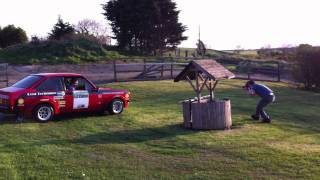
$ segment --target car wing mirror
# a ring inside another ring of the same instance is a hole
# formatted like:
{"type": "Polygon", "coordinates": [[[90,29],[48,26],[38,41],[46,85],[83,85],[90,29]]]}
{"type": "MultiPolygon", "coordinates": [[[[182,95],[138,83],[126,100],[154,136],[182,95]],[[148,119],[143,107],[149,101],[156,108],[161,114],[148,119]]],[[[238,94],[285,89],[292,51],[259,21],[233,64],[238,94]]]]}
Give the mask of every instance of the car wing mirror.
{"type": "Polygon", "coordinates": [[[99,88],[100,87],[97,87],[93,88],[94,93],[95,92],[98,92],[99,88]]]}

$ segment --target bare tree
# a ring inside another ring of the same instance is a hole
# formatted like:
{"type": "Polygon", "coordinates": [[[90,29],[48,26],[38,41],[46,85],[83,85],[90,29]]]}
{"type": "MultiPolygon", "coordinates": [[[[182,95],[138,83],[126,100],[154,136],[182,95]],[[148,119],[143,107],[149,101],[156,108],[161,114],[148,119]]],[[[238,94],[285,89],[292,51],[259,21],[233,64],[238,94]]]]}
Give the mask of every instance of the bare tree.
{"type": "Polygon", "coordinates": [[[237,54],[241,54],[239,53],[244,49],[240,46],[242,45],[238,45],[237,44],[236,49],[234,52],[237,54]]]}
{"type": "Polygon", "coordinates": [[[108,30],[106,26],[94,20],[90,19],[86,19],[79,21],[75,28],[76,28],[77,33],[78,33],[85,36],[90,37],[90,36],[95,38],[98,42],[100,44],[106,44],[110,45],[111,43],[111,39],[109,35],[108,34],[108,30]]]}

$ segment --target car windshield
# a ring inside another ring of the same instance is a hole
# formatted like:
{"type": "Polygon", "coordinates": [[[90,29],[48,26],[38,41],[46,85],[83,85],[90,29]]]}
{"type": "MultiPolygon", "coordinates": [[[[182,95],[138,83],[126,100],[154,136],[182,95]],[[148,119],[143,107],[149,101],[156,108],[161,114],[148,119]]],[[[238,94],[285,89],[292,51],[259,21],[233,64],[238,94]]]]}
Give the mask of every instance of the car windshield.
{"type": "Polygon", "coordinates": [[[25,89],[30,87],[37,81],[41,78],[41,76],[31,75],[29,76],[28,76],[17,82],[13,85],[12,86],[12,87],[21,88],[25,89]]]}

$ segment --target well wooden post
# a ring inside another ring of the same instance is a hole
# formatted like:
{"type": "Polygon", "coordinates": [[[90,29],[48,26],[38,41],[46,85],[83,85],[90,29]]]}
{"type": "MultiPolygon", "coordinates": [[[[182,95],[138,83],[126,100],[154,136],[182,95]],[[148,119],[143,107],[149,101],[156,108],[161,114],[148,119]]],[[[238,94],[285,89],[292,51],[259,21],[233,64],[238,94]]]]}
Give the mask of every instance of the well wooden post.
{"type": "Polygon", "coordinates": [[[196,91],[198,102],[199,104],[201,101],[201,95],[199,81],[199,73],[197,70],[196,75],[196,90],[198,91],[196,91]]]}

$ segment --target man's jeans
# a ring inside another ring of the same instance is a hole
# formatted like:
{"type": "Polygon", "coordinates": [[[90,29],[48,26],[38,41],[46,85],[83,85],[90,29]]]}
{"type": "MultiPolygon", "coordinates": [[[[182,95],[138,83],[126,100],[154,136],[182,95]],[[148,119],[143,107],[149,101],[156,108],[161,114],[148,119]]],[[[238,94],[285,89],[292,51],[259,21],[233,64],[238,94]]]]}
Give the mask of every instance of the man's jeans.
{"type": "Polygon", "coordinates": [[[272,102],[276,101],[275,100],[275,96],[274,95],[270,95],[267,97],[265,97],[260,100],[256,108],[256,116],[259,117],[261,116],[263,119],[264,120],[269,120],[270,118],[264,110],[265,107],[272,102]]]}

